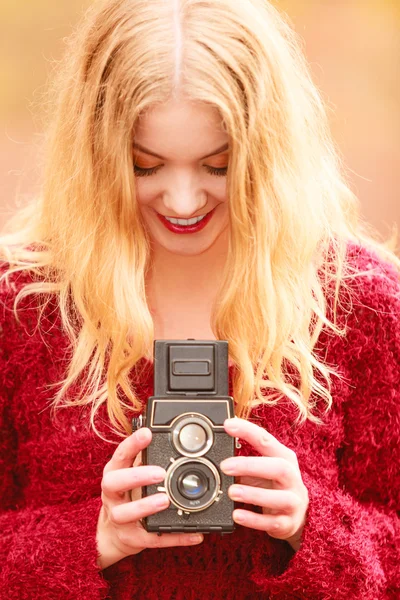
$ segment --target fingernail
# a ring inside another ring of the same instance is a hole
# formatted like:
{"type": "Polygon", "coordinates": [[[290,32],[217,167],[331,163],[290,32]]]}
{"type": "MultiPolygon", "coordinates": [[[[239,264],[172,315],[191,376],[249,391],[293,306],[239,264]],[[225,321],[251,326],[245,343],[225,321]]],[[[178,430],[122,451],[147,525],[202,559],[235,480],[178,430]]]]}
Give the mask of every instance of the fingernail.
{"type": "Polygon", "coordinates": [[[160,482],[164,480],[166,473],[166,472],[160,469],[161,470],[154,471],[152,474],[152,480],[155,484],[155,482],[160,482]]]}
{"type": "Polygon", "coordinates": [[[241,523],[245,521],[245,517],[242,512],[234,511],[233,514],[233,518],[235,522],[240,523],[241,523]]]}
{"type": "Polygon", "coordinates": [[[167,496],[163,496],[158,498],[157,497],[156,503],[157,507],[164,507],[168,506],[169,502],[169,500],[167,496]]]}
{"type": "Polygon", "coordinates": [[[232,486],[229,489],[228,494],[232,500],[241,500],[243,497],[242,488],[238,486],[232,486]]]}
{"type": "Polygon", "coordinates": [[[191,535],[189,539],[191,543],[199,543],[203,541],[203,536],[201,535],[191,535]]]}
{"type": "Polygon", "coordinates": [[[137,437],[139,441],[143,442],[148,440],[148,430],[146,429],[138,429],[137,432],[137,437]]]}
{"type": "Polygon", "coordinates": [[[228,427],[231,432],[235,432],[239,430],[239,428],[235,418],[231,418],[233,419],[227,419],[224,421],[224,425],[228,426],[228,427]]]}
{"type": "Polygon", "coordinates": [[[236,463],[230,459],[228,459],[226,460],[221,462],[220,467],[223,472],[227,474],[230,474],[234,472],[236,467],[236,463]]]}

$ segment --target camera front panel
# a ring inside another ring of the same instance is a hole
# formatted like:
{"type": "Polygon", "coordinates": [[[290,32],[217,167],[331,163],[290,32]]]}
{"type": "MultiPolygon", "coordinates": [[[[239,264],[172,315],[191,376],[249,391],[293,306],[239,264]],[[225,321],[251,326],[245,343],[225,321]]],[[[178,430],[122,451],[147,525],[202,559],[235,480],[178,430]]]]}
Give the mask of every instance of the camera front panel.
{"type": "Polygon", "coordinates": [[[146,412],[145,425],[151,429],[153,434],[152,442],[143,452],[144,464],[158,465],[166,469],[167,475],[164,483],[143,487],[143,495],[147,496],[164,490],[170,498],[170,505],[168,509],[148,517],[143,521],[148,531],[164,532],[191,531],[210,532],[214,531],[227,532],[233,531],[235,526],[232,517],[234,503],[227,494],[228,487],[234,483],[234,477],[225,475],[218,466],[223,460],[234,455],[235,440],[224,431],[223,424],[225,419],[233,416],[233,399],[229,397],[216,399],[195,399],[169,398],[165,399],[151,397],[146,412]]]}

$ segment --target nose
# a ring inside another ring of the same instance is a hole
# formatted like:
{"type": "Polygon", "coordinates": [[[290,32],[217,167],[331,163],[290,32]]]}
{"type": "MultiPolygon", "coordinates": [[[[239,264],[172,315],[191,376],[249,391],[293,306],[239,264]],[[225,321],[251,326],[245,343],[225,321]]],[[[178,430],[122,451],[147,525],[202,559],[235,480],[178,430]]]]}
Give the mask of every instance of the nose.
{"type": "Polygon", "coordinates": [[[163,201],[166,211],[167,216],[174,216],[177,218],[182,218],[187,219],[193,217],[193,215],[198,215],[207,204],[208,200],[207,194],[204,192],[194,192],[186,191],[185,193],[173,192],[164,195],[163,201]]]}

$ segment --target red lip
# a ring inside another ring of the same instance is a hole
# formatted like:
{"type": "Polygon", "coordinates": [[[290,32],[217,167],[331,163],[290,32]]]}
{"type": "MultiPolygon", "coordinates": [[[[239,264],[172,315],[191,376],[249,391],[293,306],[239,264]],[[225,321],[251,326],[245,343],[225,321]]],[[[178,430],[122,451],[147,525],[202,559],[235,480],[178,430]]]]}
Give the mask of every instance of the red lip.
{"type": "Polygon", "coordinates": [[[209,212],[201,221],[193,225],[188,226],[184,226],[172,223],[167,220],[164,216],[157,213],[157,215],[160,220],[166,228],[175,233],[183,234],[194,233],[199,231],[203,229],[207,224],[210,220],[215,210],[215,208],[209,212]]]}

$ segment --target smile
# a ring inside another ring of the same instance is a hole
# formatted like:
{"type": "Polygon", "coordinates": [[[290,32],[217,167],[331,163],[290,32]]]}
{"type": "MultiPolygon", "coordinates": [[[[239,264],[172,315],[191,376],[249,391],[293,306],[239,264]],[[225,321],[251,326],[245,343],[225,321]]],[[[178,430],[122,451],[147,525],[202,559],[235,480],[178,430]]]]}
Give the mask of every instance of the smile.
{"type": "Polygon", "coordinates": [[[211,219],[215,211],[215,208],[206,214],[196,217],[189,219],[180,219],[176,218],[168,217],[159,213],[156,214],[158,218],[168,230],[176,234],[193,234],[198,232],[205,228],[208,223],[211,219]]]}
{"type": "Polygon", "coordinates": [[[200,215],[202,216],[192,218],[190,219],[172,218],[165,216],[165,220],[166,218],[170,223],[182,225],[186,226],[189,225],[193,225],[199,222],[203,219],[204,219],[206,215],[200,215]]]}

